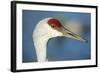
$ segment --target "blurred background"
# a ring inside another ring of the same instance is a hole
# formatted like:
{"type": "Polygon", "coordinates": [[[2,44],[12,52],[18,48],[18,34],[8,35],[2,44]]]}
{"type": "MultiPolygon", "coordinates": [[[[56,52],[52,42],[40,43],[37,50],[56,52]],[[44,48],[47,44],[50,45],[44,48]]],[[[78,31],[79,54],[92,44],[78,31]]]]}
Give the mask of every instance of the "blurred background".
{"type": "Polygon", "coordinates": [[[64,26],[70,30],[80,35],[85,39],[88,41],[86,42],[82,42],[75,40],[63,37],[59,37],[53,38],[48,41],[47,50],[47,57],[49,61],[66,61],[70,60],[68,61],[75,60],[84,60],[91,59],[91,42],[90,44],[91,40],[91,33],[90,29],[91,25],[91,14],[89,13],[85,13],[69,12],[61,12],[45,11],[41,11],[27,10],[23,10],[23,16],[22,21],[23,19],[22,23],[23,24],[22,33],[23,33],[22,40],[23,48],[22,53],[23,63],[37,62],[37,59],[34,45],[32,37],[33,32],[36,25],[39,21],[45,18],[52,17],[58,19],[63,25],[64,26]]]}

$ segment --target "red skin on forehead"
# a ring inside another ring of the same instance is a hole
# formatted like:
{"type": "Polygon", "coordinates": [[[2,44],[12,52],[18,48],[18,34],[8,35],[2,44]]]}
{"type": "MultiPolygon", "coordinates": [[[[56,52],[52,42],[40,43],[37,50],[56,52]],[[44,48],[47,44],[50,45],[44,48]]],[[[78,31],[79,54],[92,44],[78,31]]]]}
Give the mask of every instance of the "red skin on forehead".
{"type": "Polygon", "coordinates": [[[62,27],[61,23],[56,19],[50,19],[49,21],[48,19],[48,24],[52,27],[58,28],[62,27]]]}

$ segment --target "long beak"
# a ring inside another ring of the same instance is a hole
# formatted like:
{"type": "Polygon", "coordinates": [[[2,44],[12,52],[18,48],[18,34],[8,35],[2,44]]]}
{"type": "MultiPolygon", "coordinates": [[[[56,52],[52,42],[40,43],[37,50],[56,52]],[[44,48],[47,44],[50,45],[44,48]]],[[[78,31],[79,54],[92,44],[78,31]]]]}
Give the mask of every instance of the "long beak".
{"type": "Polygon", "coordinates": [[[84,42],[86,42],[86,40],[84,39],[79,35],[71,31],[64,27],[63,26],[61,31],[65,37],[66,37],[77,40],[84,42]]]}

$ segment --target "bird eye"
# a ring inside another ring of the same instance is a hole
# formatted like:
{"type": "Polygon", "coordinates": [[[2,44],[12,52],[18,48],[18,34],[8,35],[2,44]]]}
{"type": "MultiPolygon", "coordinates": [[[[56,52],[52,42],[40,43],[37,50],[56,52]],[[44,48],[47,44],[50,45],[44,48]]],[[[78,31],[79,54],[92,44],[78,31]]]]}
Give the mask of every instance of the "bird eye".
{"type": "Polygon", "coordinates": [[[54,24],[51,24],[51,27],[54,28],[55,27],[54,24]]]}
{"type": "Polygon", "coordinates": [[[52,27],[54,28],[54,24],[52,27]]]}

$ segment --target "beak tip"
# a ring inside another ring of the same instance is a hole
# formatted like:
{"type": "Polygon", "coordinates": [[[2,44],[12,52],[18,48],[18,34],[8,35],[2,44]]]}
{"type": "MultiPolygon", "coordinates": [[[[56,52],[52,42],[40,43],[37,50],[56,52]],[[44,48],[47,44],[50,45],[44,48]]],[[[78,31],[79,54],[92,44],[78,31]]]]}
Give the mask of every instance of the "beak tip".
{"type": "Polygon", "coordinates": [[[82,41],[86,43],[88,43],[88,40],[84,39],[82,41]]]}
{"type": "Polygon", "coordinates": [[[85,40],[85,43],[88,43],[88,40],[85,40]]]}

